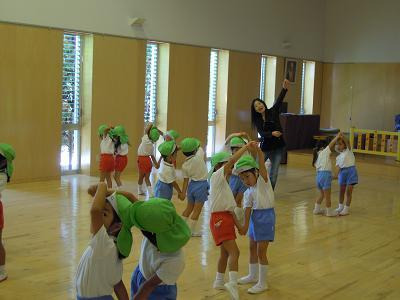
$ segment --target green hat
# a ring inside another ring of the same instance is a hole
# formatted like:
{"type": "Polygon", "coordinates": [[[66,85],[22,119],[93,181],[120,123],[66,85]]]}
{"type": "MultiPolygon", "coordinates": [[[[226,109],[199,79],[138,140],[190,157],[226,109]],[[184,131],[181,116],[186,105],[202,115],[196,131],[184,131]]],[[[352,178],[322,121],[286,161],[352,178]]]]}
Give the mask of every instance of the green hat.
{"type": "Polygon", "coordinates": [[[14,148],[10,145],[5,143],[0,143],[0,154],[1,154],[6,158],[7,162],[7,174],[9,178],[12,176],[14,168],[13,166],[13,162],[11,162],[15,159],[16,155],[14,148]]]}
{"type": "Polygon", "coordinates": [[[156,127],[152,127],[149,133],[149,138],[150,138],[152,142],[157,142],[160,136],[160,134],[157,128],[156,127]]]}
{"type": "Polygon", "coordinates": [[[117,136],[121,136],[126,135],[125,128],[121,125],[117,125],[119,126],[115,126],[113,130],[113,133],[117,136]]]}
{"type": "Polygon", "coordinates": [[[250,155],[243,155],[238,161],[235,165],[235,173],[238,174],[239,174],[245,171],[253,169],[259,169],[259,166],[255,159],[250,155]]]}
{"type": "Polygon", "coordinates": [[[211,157],[211,169],[209,173],[209,177],[211,177],[211,176],[214,171],[215,166],[219,163],[224,162],[230,161],[229,160],[231,156],[228,152],[220,152],[215,154],[211,157]]]}
{"type": "Polygon", "coordinates": [[[111,137],[119,137],[120,139],[121,144],[125,144],[129,142],[129,140],[128,136],[125,131],[125,128],[121,125],[117,125],[119,126],[113,127],[115,128],[110,131],[111,133],[111,137]]]}
{"type": "Polygon", "coordinates": [[[172,141],[166,141],[159,145],[158,149],[162,156],[167,156],[171,155],[175,151],[177,147],[175,141],[171,140],[172,141]]]}
{"type": "Polygon", "coordinates": [[[105,131],[108,127],[109,126],[102,124],[104,125],[100,125],[98,129],[98,135],[101,136],[103,135],[105,131]]]}
{"type": "Polygon", "coordinates": [[[200,145],[200,141],[198,139],[194,138],[186,138],[184,139],[183,139],[180,145],[181,147],[182,152],[192,152],[198,149],[200,145]]]}
{"type": "Polygon", "coordinates": [[[180,136],[178,132],[174,130],[169,130],[165,135],[165,139],[168,140],[172,139],[175,140],[180,136]]]}
{"type": "Polygon", "coordinates": [[[233,148],[240,148],[245,145],[246,145],[246,143],[244,139],[240,137],[233,137],[230,141],[230,147],[233,148]]]}
{"type": "Polygon", "coordinates": [[[189,240],[191,236],[191,231],[187,224],[177,212],[172,202],[168,200],[159,198],[151,198],[147,201],[137,201],[136,208],[131,214],[131,219],[136,227],[142,230],[154,233],[156,235],[157,247],[160,252],[170,253],[175,252],[182,248],[189,240]]]}
{"type": "Polygon", "coordinates": [[[169,253],[178,251],[187,243],[191,236],[191,232],[185,221],[178,215],[172,202],[168,200],[157,198],[152,198],[147,201],[137,201],[133,203],[124,196],[115,192],[107,198],[122,221],[122,226],[117,238],[117,247],[120,253],[126,257],[128,257],[130,253],[133,241],[131,231],[131,227],[135,226],[141,230],[150,232],[156,235],[157,246],[159,251],[169,253]]]}

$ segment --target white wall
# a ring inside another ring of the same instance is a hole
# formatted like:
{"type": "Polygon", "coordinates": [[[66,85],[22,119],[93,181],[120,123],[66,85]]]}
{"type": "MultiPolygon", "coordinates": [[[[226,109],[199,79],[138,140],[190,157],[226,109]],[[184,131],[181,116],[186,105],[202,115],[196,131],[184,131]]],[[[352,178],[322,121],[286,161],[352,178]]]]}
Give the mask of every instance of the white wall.
{"type": "Polygon", "coordinates": [[[400,0],[326,0],[326,5],[324,57],[324,61],[337,63],[344,62],[400,62],[400,0]]]}
{"type": "Polygon", "coordinates": [[[189,44],[265,53],[277,55],[321,60],[323,55],[323,42],[324,8],[325,4],[323,0],[33,0],[0,0],[0,21],[4,21],[110,34],[143,38],[189,44]],[[129,26],[128,19],[136,16],[145,18],[146,22],[142,29],[134,29],[129,26]],[[289,49],[283,49],[281,43],[285,40],[290,41],[293,46],[289,49]]]}

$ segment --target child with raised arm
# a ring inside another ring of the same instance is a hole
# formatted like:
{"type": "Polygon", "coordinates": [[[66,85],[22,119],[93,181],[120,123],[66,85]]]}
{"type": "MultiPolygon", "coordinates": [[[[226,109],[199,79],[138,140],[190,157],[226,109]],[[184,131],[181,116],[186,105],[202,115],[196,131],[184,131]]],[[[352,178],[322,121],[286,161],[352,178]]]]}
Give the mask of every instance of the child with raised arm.
{"type": "Polygon", "coordinates": [[[313,150],[313,166],[317,169],[316,179],[316,183],[320,194],[316,200],[314,208],[313,213],[317,215],[319,214],[323,214],[329,217],[337,216],[337,212],[331,208],[331,193],[332,171],[332,164],[330,156],[335,147],[335,145],[340,136],[339,134],[327,145],[327,141],[318,141],[316,146],[313,150]],[[321,203],[325,198],[326,204],[326,209],[321,208],[321,203]]]}
{"type": "Polygon", "coordinates": [[[146,193],[142,186],[145,180],[148,197],[153,197],[153,191],[151,186],[150,175],[152,170],[153,164],[157,170],[160,167],[154,155],[154,145],[158,140],[162,132],[151,123],[146,126],[145,130],[145,134],[143,135],[141,143],[138,148],[138,158],[137,160],[139,173],[138,184],[138,195],[145,195],[146,193]]]}
{"type": "Polygon", "coordinates": [[[358,183],[358,174],[357,170],[355,166],[355,158],[354,154],[351,149],[350,144],[346,137],[342,134],[340,134],[340,138],[338,140],[337,147],[340,154],[336,157],[336,165],[339,169],[338,174],[338,179],[340,187],[339,206],[336,210],[340,216],[344,216],[349,214],[350,206],[352,199],[352,194],[354,186],[358,183]],[[346,193],[346,203],[344,206],[344,197],[346,193]]]}
{"type": "Polygon", "coordinates": [[[236,203],[228,183],[235,163],[249,147],[249,146],[256,142],[251,142],[240,149],[232,156],[226,152],[221,152],[214,155],[211,160],[210,181],[210,209],[211,213],[210,222],[210,228],[215,244],[220,247],[220,255],[218,263],[216,278],[214,284],[214,289],[226,289],[229,293],[232,299],[239,299],[237,283],[238,268],[239,250],[236,241],[235,226],[242,232],[242,228],[235,216],[234,211],[236,203]],[[225,284],[224,279],[226,268],[229,262],[229,282],[225,284]]]}
{"type": "Polygon", "coordinates": [[[253,294],[257,294],[267,290],[267,264],[268,266],[267,251],[270,242],[274,241],[275,231],[274,193],[264,161],[264,152],[255,144],[251,147],[256,150],[258,158],[259,165],[252,156],[248,155],[241,157],[235,166],[235,171],[248,188],[244,196],[245,218],[245,224],[241,233],[244,234],[249,230],[250,261],[249,266],[249,275],[239,279],[239,284],[257,283],[254,286],[248,289],[248,293],[253,294]]]}

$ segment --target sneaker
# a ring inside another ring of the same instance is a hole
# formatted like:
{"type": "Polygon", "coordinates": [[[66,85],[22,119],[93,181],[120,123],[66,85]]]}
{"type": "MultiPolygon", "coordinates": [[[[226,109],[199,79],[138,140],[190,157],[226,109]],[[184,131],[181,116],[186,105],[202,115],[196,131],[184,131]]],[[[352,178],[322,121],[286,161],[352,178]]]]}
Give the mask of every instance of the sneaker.
{"type": "Polygon", "coordinates": [[[237,284],[236,284],[232,282],[229,282],[224,285],[226,290],[227,290],[232,300],[239,300],[239,296],[237,284]]]}
{"type": "Polygon", "coordinates": [[[323,208],[319,208],[321,209],[314,208],[313,213],[315,215],[322,215],[326,213],[326,210],[323,208]]]}
{"type": "Polygon", "coordinates": [[[336,210],[330,209],[326,209],[326,216],[329,217],[335,217],[339,214],[338,213],[336,210]]]}
{"type": "Polygon", "coordinates": [[[191,236],[194,237],[201,237],[202,235],[202,233],[200,232],[192,232],[191,236]]]}
{"type": "Polygon", "coordinates": [[[340,216],[344,216],[349,215],[349,210],[347,209],[343,209],[339,214],[340,216]]]}
{"type": "Polygon", "coordinates": [[[341,208],[339,207],[334,210],[338,213],[340,213],[343,209],[344,207],[341,208]]]}
{"type": "Polygon", "coordinates": [[[225,283],[224,280],[215,280],[213,284],[213,288],[219,290],[225,290],[225,285],[224,287],[225,283]]]}
{"type": "Polygon", "coordinates": [[[256,277],[252,277],[249,275],[244,277],[243,277],[238,280],[238,284],[243,285],[244,285],[252,283],[257,283],[258,281],[258,275],[256,279],[256,277]]]}
{"type": "Polygon", "coordinates": [[[268,289],[268,285],[262,286],[258,284],[257,284],[252,287],[248,289],[248,293],[251,294],[258,294],[263,292],[267,290],[268,289]]]}
{"type": "Polygon", "coordinates": [[[5,281],[8,277],[7,273],[5,272],[3,273],[1,273],[0,276],[0,282],[5,281]]]}

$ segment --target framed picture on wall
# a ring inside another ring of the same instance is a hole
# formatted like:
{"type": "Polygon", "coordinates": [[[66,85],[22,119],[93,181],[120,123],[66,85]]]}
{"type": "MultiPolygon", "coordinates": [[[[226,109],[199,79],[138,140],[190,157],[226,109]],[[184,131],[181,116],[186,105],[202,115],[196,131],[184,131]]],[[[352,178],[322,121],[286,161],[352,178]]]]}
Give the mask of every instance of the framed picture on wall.
{"type": "Polygon", "coordinates": [[[296,78],[297,64],[297,60],[291,59],[286,59],[285,62],[285,78],[290,81],[289,82],[293,84],[296,83],[296,78]]]}

